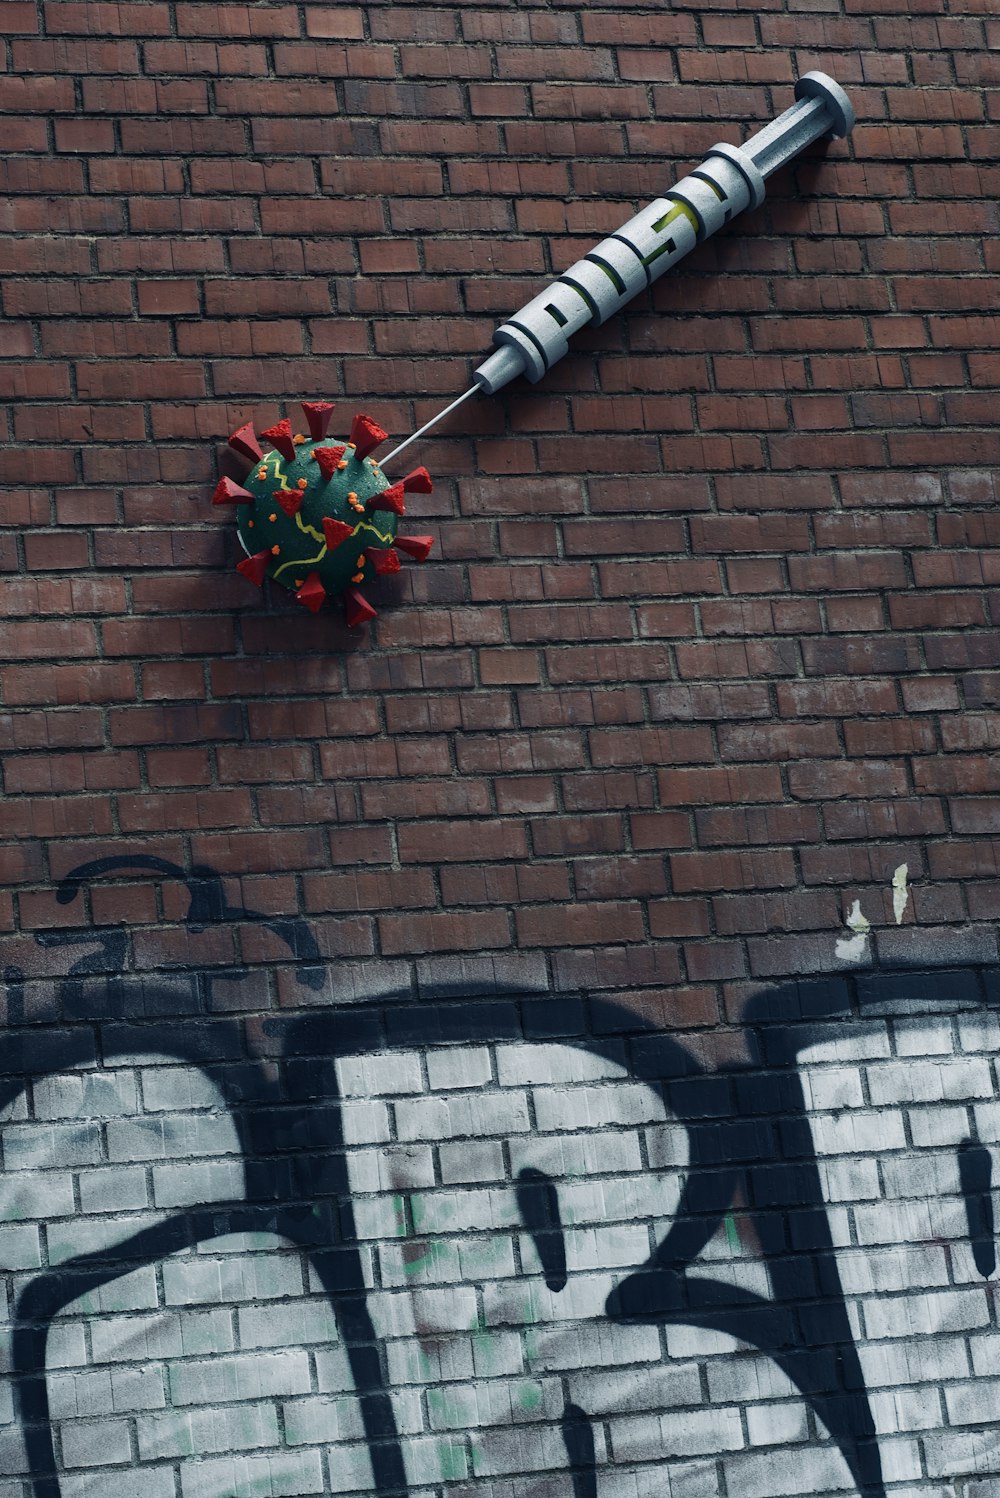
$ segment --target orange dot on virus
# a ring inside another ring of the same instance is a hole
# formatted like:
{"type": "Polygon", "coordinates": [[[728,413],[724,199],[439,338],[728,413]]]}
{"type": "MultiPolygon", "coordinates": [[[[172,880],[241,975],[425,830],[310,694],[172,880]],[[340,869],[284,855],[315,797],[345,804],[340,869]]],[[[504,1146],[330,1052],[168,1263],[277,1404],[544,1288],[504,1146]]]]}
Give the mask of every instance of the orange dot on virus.
{"type": "Polygon", "coordinates": [[[342,594],[348,626],[356,628],[377,616],[362,593],[372,576],[399,571],[399,554],[423,562],[433,545],[431,537],[397,535],[397,517],[403,513],[403,490],[430,493],[430,477],[423,468],[394,484],[387,481],[372,450],[388,436],[371,417],[355,416],[348,443],[324,446],[332,405],[326,402],[302,402],[310,436],[301,436],[287,416],[258,438],[250,421],[231,435],[230,446],[245,459],[253,477],[241,486],[228,477],[217,482],[212,502],[244,507],[236,517],[246,556],[237,563],[237,571],[259,588],[269,576],[294,592],[300,605],[315,614],[327,600],[342,594]],[[321,542],[320,556],[308,555],[314,548],[294,532],[300,531],[321,542]],[[271,538],[251,541],[249,532],[262,527],[271,531],[271,538]],[[321,535],[304,524],[305,516],[322,525],[321,535]],[[347,488],[354,478],[365,492],[347,488]],[[366,546],[368,530],[379,546],[366,546]],[[284,527],[284,515],[290,516],[292,526],[284,527]]]}

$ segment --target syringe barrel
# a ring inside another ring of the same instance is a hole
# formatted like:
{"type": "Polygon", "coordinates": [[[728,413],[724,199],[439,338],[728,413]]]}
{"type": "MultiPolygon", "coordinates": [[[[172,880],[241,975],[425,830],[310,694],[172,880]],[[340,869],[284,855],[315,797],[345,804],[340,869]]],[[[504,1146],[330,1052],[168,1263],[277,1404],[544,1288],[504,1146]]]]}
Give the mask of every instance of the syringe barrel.
{"type": "Polygon", "coordinates": [[[475,381],[486,393],[493,394],[520,373],[535,383],[568,351],[570,338],[584,326],[603,324],[698,244],[747,207],[758,207],[765,197],[764,179],[822,135],[849,135],[855,114],[843,89],[823,73],[807,73],[796,85],[796,103],[739,148],[724,143],[713,147],[699,167],[602,242],[494,332],[496,350],[474,374],[475,381]]]}

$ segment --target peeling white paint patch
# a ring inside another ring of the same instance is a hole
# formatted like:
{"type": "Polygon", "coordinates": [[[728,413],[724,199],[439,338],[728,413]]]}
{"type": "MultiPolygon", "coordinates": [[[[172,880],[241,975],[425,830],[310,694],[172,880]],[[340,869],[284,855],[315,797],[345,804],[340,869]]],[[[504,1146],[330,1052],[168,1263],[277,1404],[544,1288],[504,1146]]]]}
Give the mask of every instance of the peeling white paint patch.
{"type": "Polygon", "coordinates": [[[909,901],[908,872],[908,865],[904,863],[897,868],[894,872],[892,883],[893,895],[893,910],[897,926],[901,924],[909,901]]]}
{"type": "Polygon", "coordinates": [[[861,962],[869,958],[869,935],[871,928],[870,923],[861,911],[859,899],[855,901],[845,923],[849,929],[855,933],[852,938],[842,937],[836,941],[835,954],[839,960],[861,962]]]}
{"type": "Polygon", "coordinates": [[[846,925],[854,932],[860,934],[868,934],[871,929],[870,923],[861,911],[859,900],[855,900],[852,910],[846,919],[846,925]]]}
{"type": "Polygon", "coordinates": [[[868,937],[867,933],[861,933],[852,938],[839,938],[836,943],[835,954],[839,960],[850,962],[864,962],[869,958],[868,937]]]}

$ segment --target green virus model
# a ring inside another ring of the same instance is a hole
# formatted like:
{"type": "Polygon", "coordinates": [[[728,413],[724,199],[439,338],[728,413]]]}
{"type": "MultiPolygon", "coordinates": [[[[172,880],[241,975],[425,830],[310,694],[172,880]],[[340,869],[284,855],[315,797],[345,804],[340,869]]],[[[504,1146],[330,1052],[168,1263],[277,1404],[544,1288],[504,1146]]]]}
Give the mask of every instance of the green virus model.
{"type": "Polygon", "coordinates": [[[238,536],[246,556],[236,569],[260,588],[266,576],[293,592],[298,602],[315,614],[327,598],[343,594],[348,625],[354,627],[375,618],[376,612],[357,587],[372,577],[400,571],[399,551],[420,562],[427,559],[433,538],[397,534],[407,492],[430,493],[433,482],[422,467],[393,484],[370,455],[389,435],[367,416],[355,416],[348,443],[336,446],[325,438],[334,406],[328,403],[302,403],[310,435],[295,434],[287,417],[260,435],[272,449],[265,453],[250,422],[231,435],[229,445],[254,465],[241,485],[222,477],[214,493],[214,503],[237,505],[238,536]]]}

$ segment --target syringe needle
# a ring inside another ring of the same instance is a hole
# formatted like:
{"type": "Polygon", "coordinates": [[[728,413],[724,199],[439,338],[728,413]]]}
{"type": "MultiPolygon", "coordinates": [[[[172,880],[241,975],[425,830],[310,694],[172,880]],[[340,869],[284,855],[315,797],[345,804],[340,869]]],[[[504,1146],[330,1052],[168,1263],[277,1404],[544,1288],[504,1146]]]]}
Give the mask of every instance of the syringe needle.
{"type": "Polygon", "coordinates": [[[460,406],[473,395],[479,393],[481,388],[479,385],[474,385],[462,395],[420,428],[384,458],[380,460],[379,467],[384,471],[387,465],[408,447],[460,406]]]}

